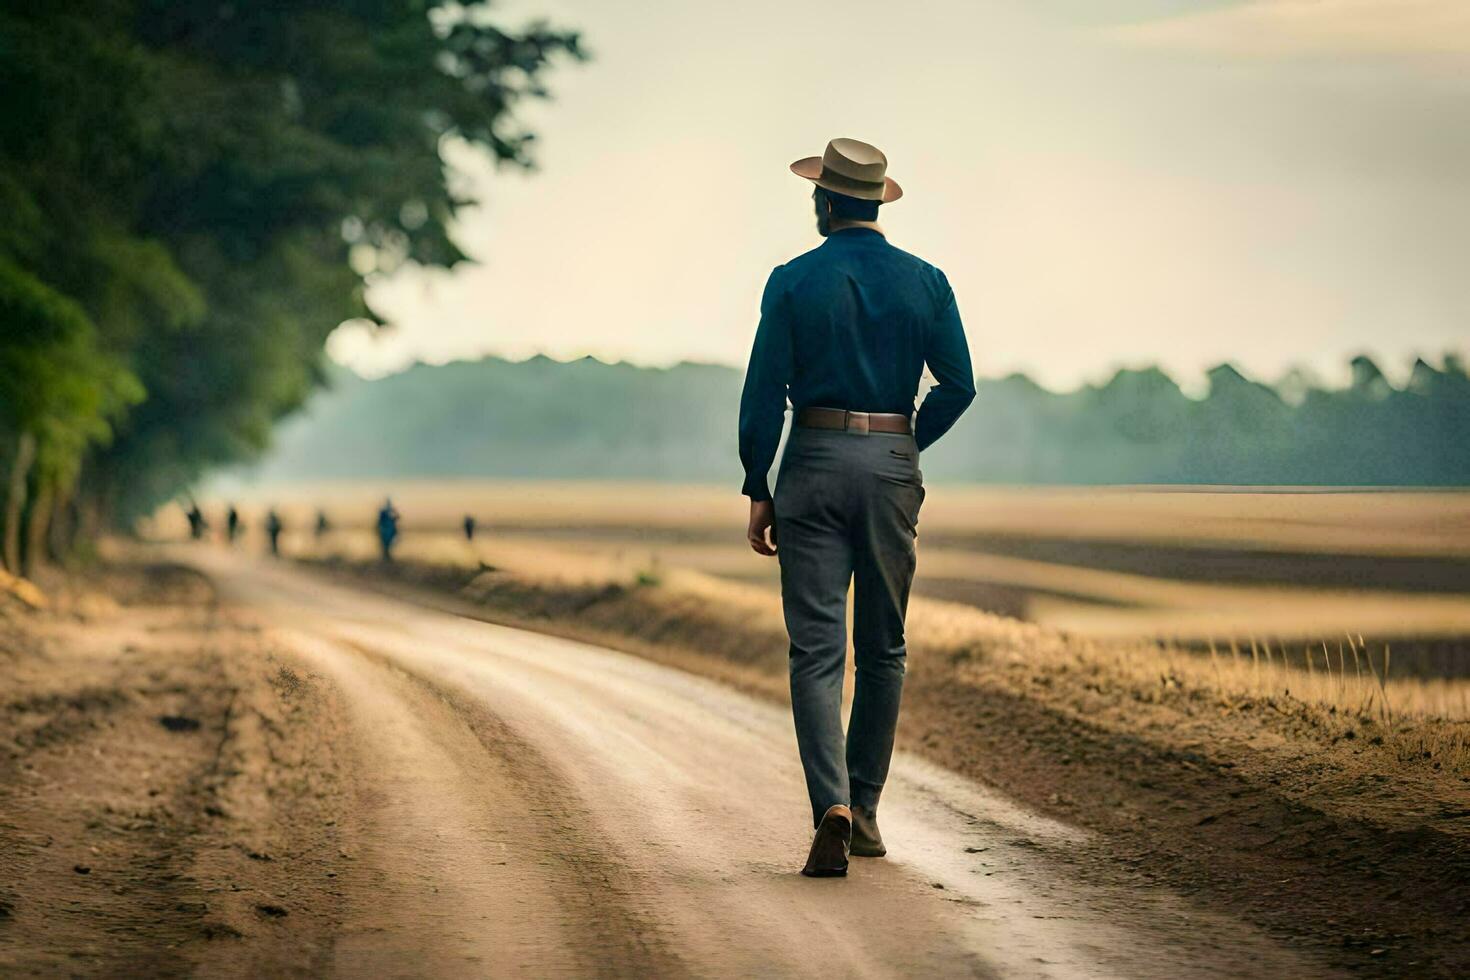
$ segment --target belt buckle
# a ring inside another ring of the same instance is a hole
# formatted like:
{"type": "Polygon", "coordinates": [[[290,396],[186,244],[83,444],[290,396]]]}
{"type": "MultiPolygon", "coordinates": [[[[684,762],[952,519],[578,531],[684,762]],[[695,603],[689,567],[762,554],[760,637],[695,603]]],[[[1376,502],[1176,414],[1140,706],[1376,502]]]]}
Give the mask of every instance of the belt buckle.
{"type": "Polygon", "coordinates": [[[851,432],[856,432],[860,434],[868,434],[870,430],[870,417],[868,413],[864,412],[852,412],[848,411],[846,415],[846,429],[851,432]]]}

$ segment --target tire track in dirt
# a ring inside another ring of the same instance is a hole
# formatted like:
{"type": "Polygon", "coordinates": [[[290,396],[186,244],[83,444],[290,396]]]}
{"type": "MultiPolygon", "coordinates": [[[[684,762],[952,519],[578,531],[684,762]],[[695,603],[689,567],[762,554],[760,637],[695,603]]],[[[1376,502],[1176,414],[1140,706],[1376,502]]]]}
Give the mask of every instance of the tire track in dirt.
{"type": "Polygon", "coordinates": [[[632,907],[616,861],[606,859],[574,797],[549,776],[550,768],[503,723],[463,694],[406,669],[369,648],[292,630],[280,636],[340,691],[348,705],[357,746],[356,785],[359,869],[332,965],[337,975],[638,975],[679,976],[687,973],[654,927],[632,907]]]}

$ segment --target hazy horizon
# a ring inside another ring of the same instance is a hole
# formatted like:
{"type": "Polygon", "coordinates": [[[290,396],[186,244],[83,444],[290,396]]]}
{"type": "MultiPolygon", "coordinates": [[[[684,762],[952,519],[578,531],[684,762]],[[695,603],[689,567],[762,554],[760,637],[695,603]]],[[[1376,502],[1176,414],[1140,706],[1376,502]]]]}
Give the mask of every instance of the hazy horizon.
{"type": "Polygon", "coordinates": [[[807,188],[785,165],[843,134],[880,144],[909,194],[882,215],[892,240],[945,268],[959,295],[979,374],[1024,371],[1051,387],[1071,388],[1121,367],[1156,363],[1185,382],[1223,360],[1265,379],[1298,364],[1336,381],[1350,355],[1370,351],[1392,370],[1462,345],[1470,324],[1470,279],[1461,272],[1470,243],[1470,8],[1438,0],[1253,0],[1204,4],[1165,0],[1051,4],[924,2],[899,13],[865,0],[836,18],[763,0],[740,5],[508,0],[498,9],[510,21],[538,12],[582,29],[595,60],[553,73],[554,101],[522,113],[539,131],[538,174],[493,173],[475,153],[451,153],[457,168],[486,203],[461,220],[456,235],[479,264],[433,275],[413,268],[371,286],[370,300],[398,326],[374,343],[346,327],[331,343],[333,356],[365,374],[482,355],[596,357],[658,367],[684,360],[744,366],[761,289],[770,268],[815,245],[807,188]]]}
{"type": "MultiPolygon", "coordinates": [[[[745,365],[690,358],[651,364],[632,358],[606,357],[588,353],[559,356],[543,351],[508,355],[489,350],[441,360],[415,358],[382,371],[359,371],[352,365],[333,360],[335,366],[364,381],[384,380],[417,368],[433,368],[459,364],[470,364],[489,359],[517,365],[543,358],[563,365],[589,359],[608,366],[626,365],[634,368],[667,371],[682,367],[711,367],[743,372],[745,365]]],[[[979,380],[998,380],[1017,374],[1025,375],[1052,393],[1061,395],[1105,385],[1121,371],[1133,371],[1157,368],[1164,371],[1188,399],[1199,400],[1209,393],[1209,369],[1222,365],[1241,366],[1236,359],[1228,359],[1203,365],[1191,373],[1140,360],[1124,364],[1100,364],[1094,371],[1085,371],[1066,381],[1049,382],[1031,375],[1023,368],[987,371],[982,367],[976,371],[979,380]]],[[[1447,347],[1443,352],[1409,352],[1400,357],[1386,356],[1375,350],[1363,349],[1356,352],[1371,357],[1392,385],[1399,386],[1408,381],[1415,357],[1421,357],[1435,369],[1443,367],[1443,355],[1470,356],[1470,343],[1447,347]]],[[[1242,374],[1249,380],[1276,387],[1294,370],[1308,370],[1324,390],[1344,390],[1351,385],[1351,358],[1345,357],[1341,363],[1324,365],[1320,371],[1317,365],[1289,364],[1274,375],[1257,374],[1247,369],[1242,374]]],[[[920,388],[920,400],[933,380],[926,370],[920,388]]],[[[323,397],[331,392],[329,388],[314,393],[313,398],[323,397]]]]}

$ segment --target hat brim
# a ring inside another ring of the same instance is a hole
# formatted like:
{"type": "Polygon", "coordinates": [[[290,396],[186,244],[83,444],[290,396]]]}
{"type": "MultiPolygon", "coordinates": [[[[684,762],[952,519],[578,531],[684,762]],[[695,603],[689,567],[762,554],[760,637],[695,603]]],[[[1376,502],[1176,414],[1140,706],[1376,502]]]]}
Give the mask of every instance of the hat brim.
{"type": "Polygon", "coordinates": [[[846,180],[839,175],[830,174],[823,176],[822,159],[819,155],[796,160],[789,166],[793,173],[830,191],[865,200],[873,200],[884,204],[891,203],[902,197],[904,191],[894,179],[885,176],[882,190],[870,184],[846,180]]]}

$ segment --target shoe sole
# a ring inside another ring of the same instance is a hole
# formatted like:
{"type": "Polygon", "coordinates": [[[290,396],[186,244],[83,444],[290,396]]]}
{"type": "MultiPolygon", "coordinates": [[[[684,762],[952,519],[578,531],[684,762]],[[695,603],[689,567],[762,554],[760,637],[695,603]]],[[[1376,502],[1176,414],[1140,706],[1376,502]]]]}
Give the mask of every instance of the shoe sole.
{"type": "MultiPolygon", "coordinates": [[[[845,819],[838,817],[830,819],[824,818],[817,830],[812,848],[812,855],[816,854],[820,846],[825,844],[834,847],[839,854],[847,850],[843,842],[850,839],[851,823],[845,819]]],[[[843,877],[847,876],[847,863],[845,859],[841,865],[813,866],[811,855],[801,872],[803,876],[816,878],[843,877]]]]}
{"type": "Polygon", "coordinates": [[[862,857],[877,858],[886,856],[886,847],[870,848],[854,843],[850,848],[850,856],[862,857]]]}

